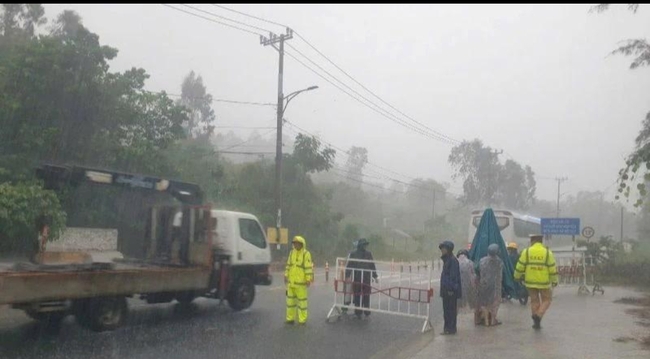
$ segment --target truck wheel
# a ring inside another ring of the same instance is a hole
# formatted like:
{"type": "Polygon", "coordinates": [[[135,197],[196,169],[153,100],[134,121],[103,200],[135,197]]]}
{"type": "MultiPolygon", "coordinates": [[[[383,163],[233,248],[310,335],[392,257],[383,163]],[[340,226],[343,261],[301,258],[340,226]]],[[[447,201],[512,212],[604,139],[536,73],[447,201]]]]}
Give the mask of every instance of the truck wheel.
{"type": "Polygon", "coordinates": [[[240,311],[249,308],[252,304],[254,300],[255,296],[255,287],[253,283],[250,279],[244,278],[240,278],[236,283],[230,291],[227,298],[229,305],[232,309],[236,311],[240,311]]]}
{"type": "Polygon", "coordinates": [[[83,326],[94,331],[98,332],[115,330],[121,326],[126,319],[127,311],[127,303],[125,297],[108,297],[104,298],[93,298],[86,301],[81,305],[81,309],[77,313],[77,321],[83,326]]]}
{"type": "Polygon", "coordinates": [[[194,292],[189,291],[187,292],[182,292],[176,295],[175,299],[176,299],[181,305],[186,306],[192,303],[196,296],[194,292]]]}

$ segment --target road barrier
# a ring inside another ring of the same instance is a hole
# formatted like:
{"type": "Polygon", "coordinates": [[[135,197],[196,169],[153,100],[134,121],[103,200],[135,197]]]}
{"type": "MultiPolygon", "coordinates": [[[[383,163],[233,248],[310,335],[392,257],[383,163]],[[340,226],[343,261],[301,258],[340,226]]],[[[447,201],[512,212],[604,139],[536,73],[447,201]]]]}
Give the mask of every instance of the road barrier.
{"type": "Polygon", "coordinates": [[[423,322],[422,333],[432,329],[430,318],[433,295],[433,263],[402,263],[398,264],[393,262],[371,261],[357,259],[337,258],[334,282],[334,303],[327,316],[329,322],[333,317],[338,320],[350,310],[363,310],[368,316],[371,312],[421,319],[423,322]],[[376,267],[376,272],[366,268],[370,263],[374,263],[376,267]],[[364,296],[367,302],[367,306],[363,306],[364,296]],[[377,281],[371,279],[375,273],[377,281]]]}
{"type": "Polygon", "coordinates": [[[597,291],[604,295],[604,290],[601,285],[597,281],[595,277],[597,268],[592,257],[587,255],[584,251],[553,251],[555,256],[558,274],[558,279],[559,285],[566,286],[578,286],[578,292],[581,294],[590,294],[594,295],[597,291]],[[589,286],[594,286],[590,291],[589,286]]]}

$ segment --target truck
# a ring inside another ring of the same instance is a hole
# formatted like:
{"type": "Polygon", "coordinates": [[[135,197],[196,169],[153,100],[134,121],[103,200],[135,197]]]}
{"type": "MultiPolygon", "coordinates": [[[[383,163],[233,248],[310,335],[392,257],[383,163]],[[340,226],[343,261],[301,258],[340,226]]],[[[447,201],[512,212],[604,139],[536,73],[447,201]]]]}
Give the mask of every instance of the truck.
{"type": "MultiPolygon", "coordinates": [[[[259,220],[252,214],[215,209],[204,203],[202,190],[194,184],[154,177],[76,166],[63,166],[47,164],[37,169],[37,174],[44,182],[45,188],[54,190],[76,187],[83,183],[101,186],[114,186],[130,190],[168,194],[176,200],[173,204],[155,204],[142,208],[147,217],[143,238],[139,238],[143,244],[143,255],[138,258],[115,256],[111,260],[98,262],[88,253],[68,250],[48,251],[44,244],[32,260],[7,264],[0,267],[0,309],[4,305],[23,311],[31,318],[52,325],[57,325],[69,315],[73,315],[78,324],[95,332],[114,330],[123,325],[128,313],[128,298],[138,298],[148,303],[168,303],[175,300],[185,306],[200,296],[226,301],[233,310],[238,311],[249,308],[255,299],[255,285],[269,285],[273,282],[269,269],[271,261],[270,247],[259,220]]],[[[42,229],[43,237],[49,232],[42,229]]]]}

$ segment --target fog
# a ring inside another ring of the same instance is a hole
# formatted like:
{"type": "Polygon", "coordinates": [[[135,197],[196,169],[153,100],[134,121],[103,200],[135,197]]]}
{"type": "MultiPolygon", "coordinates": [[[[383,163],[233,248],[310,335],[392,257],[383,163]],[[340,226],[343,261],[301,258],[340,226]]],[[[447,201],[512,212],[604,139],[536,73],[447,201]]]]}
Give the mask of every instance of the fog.
{"type": "MultiPolygon", "coordinates": [[[[491,147],[504,150],[504,157],[532,166],[537,175],[538,198],[555,199],[557,188],[554,176],[567,176],[566,193],[582,190],[616,190],[612,184],[650,106],[648,94],[650,78],[628,68],[629,60],[621,56],[608,56],[620,40],[644,37],[650,33],[648,11],[632,14],[623,7],[601,14],[588,13],[589,5],[560,6],[428,5],[235,5],[238,10],[290,26],[360,83],[405,114],[456,140],[479,138],[491,147]]],[[[158,5],[44,5],[49,19],[65,9],[77,10],[86,26],[99,35],[102,43],[119,48],[119,56],[110,64],[117,72],[135,66],[144,67],[151,76],[148,89],[179,93],[182,79],[191,69],[203,76],[206,87],[215,98],[274,103],[277,96],[277,51],[260,45],[258,36],[210,22],[158,5]]],[[[319,90],[300,95],[287,110],[285,118],[338,147],[366,146],[370,161],[411,177],[427,177],[452,183],[452,190],[461,191],[460,183],[453,184],[447,159],[451,146],[416,133],[377,114],[289,58],[285,60],[284,94],[316,84],[319,90]]],[[[275,108],[215,102],[217,126],[274,126],[275,108]]],[[[288,43],[359,92],[364,91],[312,50],[302,39],[295,37],[288,43]]],[[[284,28],[247,18],[210,5],[199,5],[195,7],[280,33],[284,28]]],[[[234,130],[246,138],[250,130],[234,130]]]]}

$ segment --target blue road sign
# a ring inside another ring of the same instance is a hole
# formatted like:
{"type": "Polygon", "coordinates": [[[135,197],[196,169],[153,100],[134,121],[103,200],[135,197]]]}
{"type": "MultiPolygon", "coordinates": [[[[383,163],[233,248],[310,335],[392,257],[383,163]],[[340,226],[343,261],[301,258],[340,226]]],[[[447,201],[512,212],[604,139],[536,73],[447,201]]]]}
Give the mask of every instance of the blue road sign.
{"type": "Polygon", "coordinates": [[[580,218],[541,218],[541,230],[543,235],[569,235],[571,236],[580,234],[580,218]]]}

